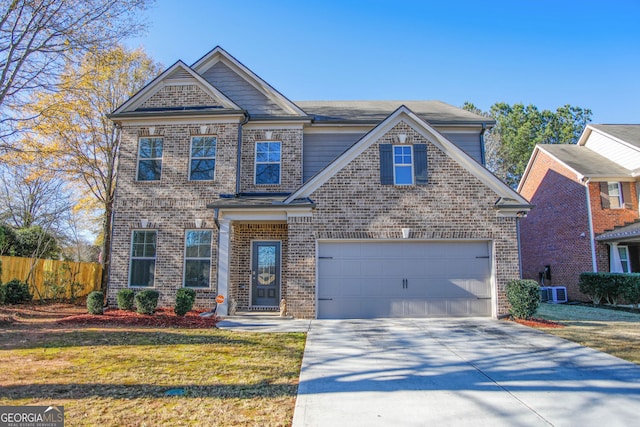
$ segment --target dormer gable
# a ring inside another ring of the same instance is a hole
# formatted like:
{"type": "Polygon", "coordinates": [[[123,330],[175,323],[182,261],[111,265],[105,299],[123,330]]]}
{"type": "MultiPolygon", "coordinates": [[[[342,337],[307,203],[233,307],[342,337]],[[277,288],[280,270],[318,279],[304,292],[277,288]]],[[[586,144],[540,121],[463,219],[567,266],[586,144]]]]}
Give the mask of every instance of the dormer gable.
{"type": "Polygon", "coordinates": [[[305,112],[223,49],[219,45],[193,64],[191,68],[212,85],[224,93],[253,117],[259,118],[264,116],[277,117],[307,117],[305,112]]]}
{"type": "Polygon", "coordinates": [[[170,67],[117,109],[112,115],[117,116],[117,114],[155,111],[213,109],[241,110],[242,109],[224,94],[204,79],[193,70],[181,61],[178,61],[170,67]]]}

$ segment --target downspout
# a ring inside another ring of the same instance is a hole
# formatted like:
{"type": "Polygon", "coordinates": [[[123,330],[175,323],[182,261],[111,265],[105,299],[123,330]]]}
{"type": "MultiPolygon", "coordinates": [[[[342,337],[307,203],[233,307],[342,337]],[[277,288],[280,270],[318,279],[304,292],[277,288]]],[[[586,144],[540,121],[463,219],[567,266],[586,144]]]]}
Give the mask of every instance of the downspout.
{"type": "Polygon", "coordinates": [[[239,123],[238,130],[237,154],[236,171],[236,191],[235,189],[236,197],[240,192],[241,167],[242,145],[242,137],[243,135],[242,130],[244,125],[249,121],[250,117],[249,113],[245,111],[244,113],[244,120],[239,123]]]}
{"type": "Polygon", "coordinates": [[[485,146],[484,135],[487,129],[487,125],[483,121],[482,125],[482,129],[480,133],[480,137],[481,159],[482,165],[486,165],[485,152],[485,146]]]}
{"type": "Polygon", "coordinates": [[[520,217],[516,215],[516,222],[517,244],[518,257],[519,269],[519,277],[521,280],[523,269],[522,264],[521,247],[520,226],[520,217]]]}
{"type": "Polygon", "coordinates": [[[597,272],[597,262],[595,242],[595,236],[593,228],[592,211],[590,201],[590,194],[589,185],[591,178],[588,178],[584,181],[584,185],[586,189],[586,200],[588,217],[589,229],[590,242],[592,259],[592,268],[593,272],[597,272]]]}

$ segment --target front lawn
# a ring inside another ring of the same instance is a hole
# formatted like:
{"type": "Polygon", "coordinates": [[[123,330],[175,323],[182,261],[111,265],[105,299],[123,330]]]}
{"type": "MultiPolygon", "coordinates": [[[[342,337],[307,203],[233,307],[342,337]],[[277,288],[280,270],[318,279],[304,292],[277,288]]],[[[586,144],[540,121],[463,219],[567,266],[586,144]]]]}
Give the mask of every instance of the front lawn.
{"type": "Polygon", "coordinates": [[[590,307],[578,305],[552,304],[542,303],[535,316],[566,325],[562,328],[539,328],[546,332],[607,353],[640,365],[640,314],[602,308],[590,307]]]}
{"type": "Polygon", "coordinates": [[[132,327],[91,327],[54,323],[14,323],[0,325],[0,359],[3,365],[0,380],[0,405],[64,405],[66,425],[147,426],[215,425],[286,426],[291,424],[297,391],[297,385],[305,340],[305,333],[248,333],[206,329],[187,329],[132,327]]]}

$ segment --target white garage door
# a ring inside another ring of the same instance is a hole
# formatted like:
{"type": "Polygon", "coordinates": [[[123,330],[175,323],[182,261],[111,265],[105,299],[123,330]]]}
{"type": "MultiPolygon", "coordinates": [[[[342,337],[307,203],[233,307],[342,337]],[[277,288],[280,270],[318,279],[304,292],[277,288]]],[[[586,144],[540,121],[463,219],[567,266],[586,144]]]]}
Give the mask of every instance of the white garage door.
{"type": "Polygon", "coordinates": [[[491,316],[491,265],[490,246],[488,242],[452,241],[448,242],[361,241],[357,242],[321,242],[318,246],[318,318],[430,317],[491,316]]]}

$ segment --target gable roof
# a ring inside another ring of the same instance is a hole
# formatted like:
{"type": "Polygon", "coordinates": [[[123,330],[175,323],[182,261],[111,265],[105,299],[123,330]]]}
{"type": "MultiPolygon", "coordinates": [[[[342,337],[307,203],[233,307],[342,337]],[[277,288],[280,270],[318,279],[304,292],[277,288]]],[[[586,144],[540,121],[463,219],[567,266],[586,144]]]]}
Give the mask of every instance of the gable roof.
{"type": "Polygon", "coordinates": [[[492,118],[484,117],[439,101],[389,101],[372,100],[368,101],[296,101],[297,105],[304,109],[309,115],[313,116],[316,123],[379,123],[385,119],[397,109],[399,105],[404,105],[412,111],[423,120],[431,124],[474,124],[491,126],[496,123],[492,118]]]}
{"type": "Polygon", "coordinates": [[[194,84],[221,104],[224,109],[241,111],[240,107],[210,84],[193,70],[181,61],[178,61],[153,80],[113,112],[109,117],[114,118],[121,114],[134,112],[147,100],[167,85],[176,84],[194,84]]]}
{"type": "Polygon", "coordinates": [[[586,142],[590,134],[593,130],[597,131],[619,141],[640,149],[640,124],[588,124],[578,142],[578,145],[584,145],[586,142]]]}
{"type": "Polygon", "coordinates": [[[560,144],[539,144],[536,148],[545,152],[555,158],[566,166],[580,175],[593,178],[620,177],[632,177],[632,172],[607,158],[583,146],[560,144]]]}
{"type": "Polygon", "coordinates": [[[272,101],[285,111],[288,115],[301,116],[307,117],[307,113],[283,95],[239,61],[219,46],[217,46],[206,54],[192,65],[193,70],[201,76],[217,64],[221,62],[268,99],[272,101]]]}
{"type": "Polygon", "coordinates": [[[485,168],[469,156],[462,150],[439,133],[426,122],[406,106],[402,105],[336,159],[310,179],[302,186],[287,198],[283,203],[290,203],[297,199],[308,197],[348,164],[362,153],[376,141],[400,122],[404,122],[454,160],[496,193],[500,197],[497,203],[498,206],[526,211],[531,207],[526,200],[485,168]]]}

